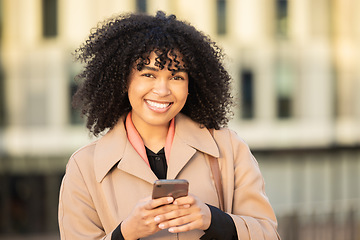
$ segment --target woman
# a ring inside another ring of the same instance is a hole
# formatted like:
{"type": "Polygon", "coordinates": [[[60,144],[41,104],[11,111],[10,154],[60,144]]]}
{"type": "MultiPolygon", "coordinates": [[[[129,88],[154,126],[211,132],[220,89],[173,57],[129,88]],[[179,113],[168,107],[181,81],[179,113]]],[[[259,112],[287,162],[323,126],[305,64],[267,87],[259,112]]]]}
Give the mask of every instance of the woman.
{"type": "Polygon", "coordinates": [[[87,127],[95,136],[107,132],[100,139],[76,151],[69,160],[60,191],[59,220],[61,239],[242,239],[278,239],[276,218],[265,194],[263,179],[256,161],[245,143],[233,132],[225,127],[231,112],[230,76],[223,67],[221,50],[207,37],[188,24],[176,19],[174,15],[168,16],[159,11],[155,17],[135,14],[125,15],[111,20],[99,27],[77,51],[77,58],[86,63],[85,70],[78,76],[83,80],[74,98],[74,103],[87,118],[87,127]],[[175,200],[171,197],[151,199],[153,182],[158,179],[186,179],[189,183],[189,195],[175,200]],[[207,154],[218,158],[224,190],[225,211],[220,211],[218,198],[211,175],[207,154]],[[208,129],[215,129],[212,136],[208,129]]]}

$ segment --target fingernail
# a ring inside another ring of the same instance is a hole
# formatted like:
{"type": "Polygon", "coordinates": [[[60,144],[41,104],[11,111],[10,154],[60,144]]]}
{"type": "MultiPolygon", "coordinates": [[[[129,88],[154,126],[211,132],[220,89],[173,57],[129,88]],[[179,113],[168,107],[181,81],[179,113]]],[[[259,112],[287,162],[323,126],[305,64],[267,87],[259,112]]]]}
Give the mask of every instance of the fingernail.
{"type": "Polygon", "coordinates": [[[169,228],[168,231],[172,233],[174,232],[174,229],[173,228],[169,228]]]}
{"type": "Polygon", "coordinates": [[[155,222],[159,222],[160,221],[160,217],[158,216],[157,215],[154,219],[155,222]]]}
{"type": "Polygon", "coordinates": [[[173,198],[172,197],[168,197],[170,198],[167,198],[167,200],[169,203],[173,202],[173,198]]]}
{"type": "Polygon", "coordinates": [[[164,224],[160,223],[162,224],[160,224],[157,226],[161,229],[164,229],[165,225],[164,227],[164,224]]]}

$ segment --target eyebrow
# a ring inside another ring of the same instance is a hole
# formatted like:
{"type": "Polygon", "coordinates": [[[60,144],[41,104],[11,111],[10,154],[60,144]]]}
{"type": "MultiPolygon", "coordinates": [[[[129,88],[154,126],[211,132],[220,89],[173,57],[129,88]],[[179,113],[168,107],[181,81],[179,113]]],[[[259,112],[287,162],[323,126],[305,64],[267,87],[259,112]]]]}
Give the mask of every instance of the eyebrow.
{"type": "MultiPolygon", "coordinates": [[[[144,66],[142,70],[158,71],[159,71],[159,68],[152,67],[146,66],[144,66]]],[[[178,73],[178,72],[182,72],[187,73],[186,69],[176,69],[178,70],[173,70],[173,72],[178,73]]]]}
{"type": "Polygon", "coordinates": [[[159,71],[159,69],[157,68],[146,66],[144,66],[142,70],[145,70],[143,69],[148,70],[155,71],[159,71]]]}

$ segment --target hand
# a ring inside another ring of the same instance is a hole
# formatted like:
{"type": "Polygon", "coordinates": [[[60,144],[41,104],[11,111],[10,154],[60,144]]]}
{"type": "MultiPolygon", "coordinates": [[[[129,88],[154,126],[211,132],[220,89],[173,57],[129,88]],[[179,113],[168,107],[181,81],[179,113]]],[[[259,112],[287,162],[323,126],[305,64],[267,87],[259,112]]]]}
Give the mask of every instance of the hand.
{"type": "Polygon", "coordinates": [[[194,229],[198,229],[205,230],[209,228],[211,221],[211,212],[208,206],[195,196],[190,194],[189,196],[176,199],[172,205],[179,206],[179,208],[175,209],[170,212],[155,216],[155,221],[157,222],[160,229],[164,229],[169,228],[169,232],[176,233],[189,231],[194,229]]]}
{"type": "Polygon", "coordinates": [[[171,197],[167,197],[156,199],[152,199],[149,197],[139,201],[129,216],[122,222],[121,227],[121,231],[125,239],[129,240],[142,238],[153,234],[161,230],[158,226],[158,223],[154,220],[156,216],[168,213],[172,211],[177,211],[180,207],[177,205],[171,204],[175,200],[171,197]]]}

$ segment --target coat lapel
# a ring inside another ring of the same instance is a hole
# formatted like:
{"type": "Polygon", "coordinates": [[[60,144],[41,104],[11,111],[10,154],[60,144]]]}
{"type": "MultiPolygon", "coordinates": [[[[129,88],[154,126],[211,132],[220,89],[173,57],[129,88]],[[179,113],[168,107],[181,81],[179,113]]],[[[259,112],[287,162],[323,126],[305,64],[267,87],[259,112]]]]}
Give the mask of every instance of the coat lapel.
{"type": "Polygon", "coordinates": [[[156,179],[157,181],[157,178],[149,166],[140,156],[135,150],[129,141],[128,141],[125,148],[124,155],[119,164],[118,163],[118,168],[121,170],[150,183],[153,184],[156,179]]]}
{"type": "MultiPolygon", "coordinates": [[[[97,141],[94,154],[94,160],[96,179],[100,183],[110,170],[118,163],[117,167],[121,170],[152,184],[157,178],[150,168],[134,149],[128,140],[124,124],[124,118],[121,118],[115,127],[104,136],[97,141]]],[[[168,164],[168,168],[167,179],[175,179],[180,172],[198,151],[211,155],[217,158],[219,157],[219,151],[216,143],[210,133],[206,128],[200,128],[199,124],[182,114],[178,114],[175,120],[175,133],[168,164]]]]}
{"type": "Polygon", "coordinates": [[[118,163],[117,167],[121,170],[137,177],[152,184],[157,178],[150,168],[145,162],[138,154],[132,146],[130,142],[128,141],[126,131],[124,125],[124,120],[125,119],[121,118],[115,127],[107,133],[107,134],[97,141],[94,154],[94,162],[96,178],[98,182],[101,182],[111,169],[118,163]]]}
{"type": "Polygon", "coordinates": [[[171,149],[170,158],[168,162],[168,167],[167,178],[170,179],[175,179],[176,177],[186,164],[196,152],[196,149],[187,144],[181,139],[176,135],[174,137],[173,144],[171,149]]]}
{"type": "Polygon", "coordinates": [[[211,155],[217,158],[219,157],[219,151],[216,143],[210,133],[206,128],[200,128],[199,124],[193,121],[189,118],[182,114],[178,114],[175,120],[175,134],[170,155],[170,158],[168,162],[168,171],[167,178],[172,179],[176,178],[179,173],[186,165],[191,159],[197,151],[203,152],[207,154],[211,155]]]}

